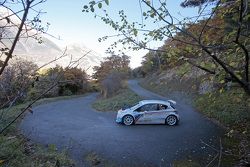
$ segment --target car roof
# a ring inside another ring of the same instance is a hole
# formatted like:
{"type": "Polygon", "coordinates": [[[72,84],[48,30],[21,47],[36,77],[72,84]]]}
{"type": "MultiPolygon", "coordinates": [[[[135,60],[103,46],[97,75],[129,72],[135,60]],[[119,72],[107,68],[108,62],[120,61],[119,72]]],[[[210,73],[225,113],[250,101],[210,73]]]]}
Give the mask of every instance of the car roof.
{"type": "Polygon", "coordinates": [[[171,101],[157,100],[143,100],[139,102],[139,103],[143,105],[146,104],[161,104],[170,105],[170,103],[171,101]]]}

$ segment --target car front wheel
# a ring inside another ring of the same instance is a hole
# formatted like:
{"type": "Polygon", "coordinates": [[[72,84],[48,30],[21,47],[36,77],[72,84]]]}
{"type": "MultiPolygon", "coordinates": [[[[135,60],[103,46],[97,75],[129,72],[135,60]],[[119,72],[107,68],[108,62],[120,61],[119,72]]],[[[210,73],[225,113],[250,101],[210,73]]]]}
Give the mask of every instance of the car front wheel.
{"type": "Polygon", "coordinates": [[[123,123],[128,126],[133,124],[134,123],[134,119],[131,115],[127,115],[123,117],[123,123]]]}
{"type": "Polygon", "coordinates": [[[172,115],[171,115],[167,117],[166,120],[166,124],[170,125],[171,126],[176,125],[178,121],[176,116],[172,115]]]}

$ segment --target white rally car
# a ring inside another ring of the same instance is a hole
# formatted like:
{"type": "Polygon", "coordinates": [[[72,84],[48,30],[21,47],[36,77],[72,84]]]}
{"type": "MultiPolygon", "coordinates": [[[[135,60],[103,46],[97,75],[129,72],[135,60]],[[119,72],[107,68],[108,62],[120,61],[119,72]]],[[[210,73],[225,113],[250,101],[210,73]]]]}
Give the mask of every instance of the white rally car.
{"type": "Polygon", "coordinates": [[[171,100],[166,101],[160,100],[143,100],[134,106],[126,109],[120,109],[117,114],[116,122],[118,123],[122,123],[126,125],[139,124],[167,124],[172,126],[177,124],[178,123],[180,119],[177,110],[173,107],[176,103],[175,101],[171,100]]]}

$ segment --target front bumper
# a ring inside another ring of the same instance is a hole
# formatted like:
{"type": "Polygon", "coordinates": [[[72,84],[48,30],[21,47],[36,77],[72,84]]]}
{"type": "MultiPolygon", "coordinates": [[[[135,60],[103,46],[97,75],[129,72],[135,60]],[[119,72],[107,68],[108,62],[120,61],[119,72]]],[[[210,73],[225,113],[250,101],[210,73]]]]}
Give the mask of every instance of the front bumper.
{"type": "Polygon", "coordinates": [[[116,123],[122,123],[122,118],[118,117],[116,119],[116,123]]]}

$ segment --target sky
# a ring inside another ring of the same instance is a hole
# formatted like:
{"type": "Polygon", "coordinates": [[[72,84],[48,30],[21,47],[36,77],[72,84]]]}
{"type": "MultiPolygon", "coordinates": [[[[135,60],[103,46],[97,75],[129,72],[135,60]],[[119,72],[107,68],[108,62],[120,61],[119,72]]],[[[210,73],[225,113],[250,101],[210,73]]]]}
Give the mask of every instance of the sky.
{"type": "MultiPolygon", "coordinates": [[[[98,42],[98,38],[108,35],[112,35],[117,34],[112,28],[104,23],[100,20],[95,18],[93,13],[82,13],[83,5],[88,4],[89,0],[47,0],[46,2],[36,7],[37,10],[41,10],[46,13],[41,16],[42,22],[49,22],[50,25],[48,33],[53,35],[57,37],[60,36],[60,40],[52,38],[52,40],[60,46],[66,46],[72,44],[76,44],[85,46],[90,49],[98,53],[104,57],[109,56],[108,54],[105,54],[105,50],[109,47],[111,43],[117,39],[113,39],[103,42],[98,42]]],[[[124,10],[130,20],[140,20],[141,13],[138,0],[110,0],[110,6],[102,5],[109,13],[111,17],[117,18],[119,10],[124,10]]],[[[180,7],[180,3],[184,0],[167,0],[168,9],[172,15],[179,19],[188,16],[192,16],[197,14],[197,10],[193,8],[184,9],[180,7]]],[[[149,51],[141,50],[137,51],[126,52],[127,55],[131,57],[131,68],[139,67],[143,56],[149,51]]],[[[164,41],[160,42],[154,43],[150,47],[156,48],[161,46],[164,41]]]]}

